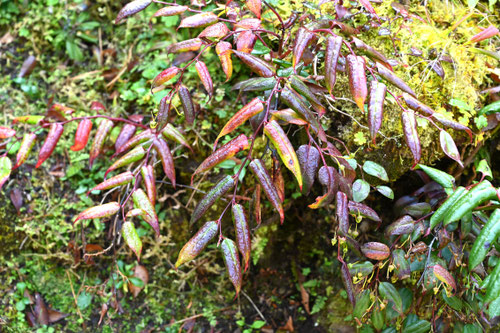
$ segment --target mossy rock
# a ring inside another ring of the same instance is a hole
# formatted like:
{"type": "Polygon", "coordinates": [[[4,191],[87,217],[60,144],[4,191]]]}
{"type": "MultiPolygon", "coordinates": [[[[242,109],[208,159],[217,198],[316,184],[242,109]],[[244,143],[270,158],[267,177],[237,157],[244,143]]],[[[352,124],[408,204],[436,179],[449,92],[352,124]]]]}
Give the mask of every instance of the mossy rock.
{"type": "Polygon", "coordinates": [[[8,255],[12,253],[17,247],[19,243],[20,239],[20,234],[15,231],[15,224],[18,218],[15,214],[9,200],[3,192],[0,196],[0,200],[6,204],[0,207],[0,244],[2,245],[0,248],[0,258],[4,258],[8,255]]]}

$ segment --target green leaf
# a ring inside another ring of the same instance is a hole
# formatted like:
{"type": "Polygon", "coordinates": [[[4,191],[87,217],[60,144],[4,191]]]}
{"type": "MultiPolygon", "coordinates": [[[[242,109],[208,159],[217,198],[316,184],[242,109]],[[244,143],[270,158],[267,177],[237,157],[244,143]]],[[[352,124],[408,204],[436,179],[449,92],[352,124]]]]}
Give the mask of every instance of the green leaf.
{"type": "MultiPolygon", "coordinates": [[[[482,159],[479,163],[476,169],[476,172],[481,172],[485,177],[489,177],[491,179],[493,178],[491,169],[488,163],[485,159],[482,159]]],[[[0,177],[1,179],[1,175],[0,177]]]]}
{"type": "Polygon", "coordinates": [[[450,175],[444,172],[434,168],[420,164],[418,164],[418,167],[424,171],[430,178],[445,188],[453,188],[454,182],[454,178],[450,175]]]}
{"type": "MultiPolygon", "coordinates": [[[[450,99],[449,104],[458,108],[461,109],[468,111],[472,111],[472,108],[465,102],[461,100],[457,99],[450,99]]],[[[478,0],[473,0],[476,1],[478,0]]]]}
{"type": "MultiPolygon", "coordinates": [[[[444,301],[452,308],[457,311],[461,311],[463,307],[463,304],[461,299],[455,296],[450,296],[449,298],[445,289],[444,290],[443,288],[441,293],[444,301]]],[[[499,309],[500,311],[500,306],[499,309]]]]}
{"type": "Polygon", "coordinates": [[[77,304],[80,310],[84,310],[85,309],[91,304],[92,298],[92,294],[85,292],[87,291],[82,291],[79,295],[77,299],[77,304]]]}
{"type": "Polygon", "coordinates": [[[361,202],[366,199],[369,193],[370,189],[370,185],[365,181],[361,179],[357,179],[353,184],[353,200],[357,202],[361,202]]]}
{"type": "Polygon", "coordinates": [[[127,221],[123,224],[122,229],[122,234],[124,239],[127,244],[133,251],[136,255],[138,259],[139,260],[142,248],[142,242],[139,236],[133,223],[134,222],[127,221]]]}
{"type": "Polygon", "coordinates": [[[385,169],[380,165],[374,162],[370,161],[366,161],[363,165],[363,171],[364,171],[368,174],[378,178],[384,181],[389,181],[388,176],[385,169]]]}
{"type": "Polygon", "coordinates": [[[482,328],[477,326],[476,324],[466,324],[463,329],[463,333],[479,333],[483,332],[482,328]]]}
{"type": "Polygon", "coordinates": [[[480,1],[478,0],[467,0],[468,5],[471,9],[475,8],[477,4],[480,1]]]}
{"type": "Polygon", "coordinates": [[[404,324],[403,331],[406,333],[425,333],[430,332],[431,325],[428,321],[419,319],[415,314],[409,314],[407,318],[405,319],[404,324]]]}
{"type": "Polygon", "coordinates": [[[77,61],[83,61],[84,57],[82,52],[80,48],[75,42],[73,39],[67,39],[66,42],[66,51],[70,59],[77,61]]]}
{"type": "Polygon", "coordinates": [[[366,312],[366,311],[369,307],[371,303],[370,296],[370,292],[369,290],[365,290],[360,294],[358,295],[353,312],[353,317],[361,319],[366,312]]]}
{"type": "Polygon", "coordinates": [[[7,157],[5,156],[0,158],[0,190],[3,185],[8,179],[10,175],[12,169],[12,165],[11,160],[7,157]]]}
{"type": "Polygon", "coordinates": [[[500,297],[498,297],[498,298],[491,302],[488,308],[488,312],[491,319],[500,315],[500,297]]]}
{"type": "Polygon", "coordinates": [[[396,289],[391,283],[387,282],[381,282],[379,285],[378,289],[380,294],[383,298],[388,300],[393,303],[393,307],[398,313],[402,314],[403,312],[403,303],[400,295],[396,289]]]}
{"type": "Polygon", "coordinates": [[[394,200],[394,193],[392,189],[390,187],[386,186],[377,186],[377,191],[386,197],[392,200],[393,198],[394,200]]]}
{"type": "Polygon", "coordinates": [[[143,288],[144,286],[144,281],[139,278],[135,277],[131,277],[128,279],[131,284],[139,288],[143,288]]]}

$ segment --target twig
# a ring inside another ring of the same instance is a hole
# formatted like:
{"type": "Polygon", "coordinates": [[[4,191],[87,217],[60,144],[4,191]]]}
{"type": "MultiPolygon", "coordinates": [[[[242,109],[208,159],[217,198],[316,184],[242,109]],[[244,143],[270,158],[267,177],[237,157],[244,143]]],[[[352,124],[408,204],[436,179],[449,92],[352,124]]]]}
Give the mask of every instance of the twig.
{"type": "Polygon", "coordinates": [[[243,291],[240,292],[248,299],[248,300],[254,308],[261,318],[261,319],[267,323],[267,321],[261,312],[249,296],[243,291]]]}

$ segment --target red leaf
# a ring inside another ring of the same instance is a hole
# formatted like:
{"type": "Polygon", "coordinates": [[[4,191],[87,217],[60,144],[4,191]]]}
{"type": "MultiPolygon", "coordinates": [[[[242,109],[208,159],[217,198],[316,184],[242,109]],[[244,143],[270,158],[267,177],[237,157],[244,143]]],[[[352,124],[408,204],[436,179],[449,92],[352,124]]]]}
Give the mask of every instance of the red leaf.
{"type": "Polygon", "coordinates": [[[215,22],[219,20],[218,19],[217,15],[211,12],[205,12],[203,13],[202,13],[187,17],[182,20],[179,26],[179,28],[193,28],[206,26],[215,22]]]}
{"type": "Polygon", "coordinates": [[[235,244],[231,239],[225,238],[221,244],[221,248],[223,255],[224,261],[228,272],[229,278],[236,289],[236,293],[238,296],[240,289],[241,291],[242,277],[240,263],[238,255],[237,248],[235,244]]]}
{"type": "Polygon", "coordinates": [[[90,156],[89,161],[90,167],[92,167],[94,161],[101,152],[104,145],[105,140],[108,134],[111,130],[114,124],[111,120],[106,119],[102,119],[98,127],[90,152],[90,156]]]}
{"type": "Polygon", "coordinates": [[[198,38],[222,38],[226,36],[230,31],[227,27],[225,23],[221,22],[219,22],[205,28],[198,36],[198,38]]]}
{"type": "Polygon", "coordinates": [[[215,236],[218,231],[218,225],[216,221],[211,221],[205,223],[199,230],[183,247],[180,252],[177,260],[175,264],[175,268],[177,268],[181,265],[192,260],[198,256],[215,236]]]}
{"type": "Polygon", "coordinates": [[[394,74],[394,73],[384,66],[378,63],[376,63],[378,74],[383,78],[404,92],[414,97],[416,97],[416,95],[414,91],[401,79],[394,74]]]}
{"type": "Polygon", "coordinates": [[[413,154],[414,164],[412,167],[413,168],[419,163],[421,156],[421,147],[417,129],[417,124],[414,111],[408,111],[402,112],[401,116],[402,124],[406,142],[412,153],[413,154]]]}
{"type": "Polygon", "coordinates": [[[120,11],[117,16],[115,22],[115,24],[117,24],[123,19],[130,16],[135,14],[143,10],[149,6],[152,2],[152,0],[136,0],[126,4],[120,11]]]}
{"type": "Polygon", "coordinates": [[[499,30],[494,26],[490,25],[479,33],[473,36],[466,44],[475,43],[479,42],[483,40],[488,39],[498,34],[499,34],[499,30]]]}
{"type": "Polygon", "coordinates": [[[46,139],[40,150],[38,160],[36,167],[37,168],[51,155],[55,148],[63,132],[63,124],[55,123],[50,126],[50,129],[46,139]]]}
{"type": "Polygon", "coordinates": [[[194,123],[195,115],[195,111],[193,102],[189,91],[185,86],[181,85],[178,91],[178,93],[184,113],[185,117],[187,123],[191,125],[194,123]]]}
{"type": "Polygon", "coordinates": [[[364,104],[366,99],[367,93],[367,80],[365,70],[365,62],[363,58],[359,56],[350,55],[347,56],[349,83],[350,90],[355,102],[364,114],[364,104]]]}
{"type": "Polygon", "coordinates": [[[110,178],[99,184],[87,192],[87,194],[93,191],[100,190],[98,191],[105,190],[126,184],[130,183],[134,178],[135,178],[133,173],[129,171],[122,173],[110,178]]]}
{"type": "Polygon", "coordinates": [[[232,207],[232,212],[238,248],[242,255],[245,266],[245,271],[247,270],[250,259],[251,249],[251,243],[250,232],[248,223],[246,215],[242,205],[238,204],[234,204],[232,207]]]}
{"type": "Polygon", "coordinates": [[[375,260],[382,260],[387,259],[390,255],[390,250],[388,246],[382,243],[376,242],[368,242],[361,247],[361,251],[367,258],[375,260]]]}
{"type": "Polygon", "coordinates": [[[152,89],[153,89],[160,86],[164,84],[176,76],[180,71],[179,67],[173,66],[164,70],[159,74],[157,75],[153,81],[152,85],[152,89]]]}
{"type": "Polygon", "coordinates": [[[120,204],[117,202],[111,202],[109,203],[92,207],[87,209],[80,213],[74,221],[73,224],[80,220],[100,218],[108,217],[113,215],[117,213],[120,208],[120,204]]]}
{"type": "Polygon", "coordinates": [[[257,74],[262,77],[269,77],[274,76],[275,68],[271,65],[263,60],[253,55],[243,52],[234,50],[231,52],[234,52],[251,70],[257,74]]]}
{"type": "Polygon", "coordinates": [[[172,44],[167,48],[167,52],[170,53],[177,53],[193,51],[198,51],[201,47],[203,45],[203,41],[202,40],[198,38],[194,38],[194,39],[185,40],[177,43],[172,44]]]}
{"type": "Polygon", "coordinates": [[[205,195],[200,201],[194,210],[191,219],[190,224],[192,224],[202,217],[207,210],[221,197],[234,186],[234,178],[228,175],[223,178],[208,192],[205,195]]]}
{"type": "MultiPolygon", "coordinates": [[[[115,150],[119,150],[135,133],[137,128],[138,127],[131,124],[126,123],[122,128],[115,142],[115,150]]],[[[137,123],[141,123],[144,116],[140,115],[131,115],[128,119],[137,123]]]]}
{"type": "Polygon", "coordinates": [[[159,156],[162,163],[163,169],[165,174],[171,182],[174,189],[176,185],[176,180],[174,164],[172,155],[170,150],[166,142],[162,138],[158,138],[153,140],[153,146],[157,152],[159,156]]]}
{"type": "Polygon", "coordinates": [[[260,19],[261,17],[261,6],[262,8],[261,0],[246,0],[246,4],[249,10],[253,13],[260,19]]]}
{"type": "Polygon", "coordinates": [[[74,145],[69,148],[73,151],[79,151],[83,149],[84,149],[87,144],[90,133],[93,125],[91,120],[89,119],[83,119],[78,125],[77,130],[75,136],[75,140],[74,145]]]}
{"type": "Polygon", "coordinates": [[[154,138],[154,135],[150,129],[148,129],[144,131],[139,133],[131,138],[123,144],[118,148],[113,156],[119,155],[120,154],[138,145],[154,138]]]}
{"type": "Polygon", "coordinates": [[[146,189],[147,194],[149,199],[153,206],[155,205],[156,199],[156,184],[155,182],[156,180],[154,172],[154,169],[152,165],[147,165],[142,167],[141,168],[141,173],[146,189]]]}
{"type": "Polygon", "coordinates": [[[89,108],[93,111],[105,111],[106,109],[103,104],[97,101],[93,101],[91,104],[91,108],[89,108]]]}
{"type": "Polygon", "coordinates": [[[337,65],[343,41],[342,37],[338,36],[328,37],[326,42],[325,59],[325,85],[331,95],[336,82],[336,75],[337,65]]]}
{"type": "Polygon", "coordinates": [[[202,83],[209,95],[210,96],[212,96],[213,92],[213,83],[209,72],[207,67],[205,63],[201,61],[197,61],[195,67],[199,77],[202,83]]]}
{"type": "Polygon", "coordinates": [[[177,6],[170,6],[164,7],[155,12],[152,17],[156,17],[171,16],[179,15],[185,12],[189,7],[185,6],[175,5],[177,6]]]}
{"type": "Polygon", "coordinates": [[[370,92],[370,96],[368,108],[368,124],[373,143],[374,145],[376,142],[376,136],[382,124],[383,116],[383,107],[386,94],[387,88],[384,83],[373,80],[371,83],[370,92]]]}
{"type": "Polygon", "coordinates": [[[249,165],[250,168],[256,177],[258,181],[264,190],[265,195],[271,203],[272,206],[279,212],[281,225],[284,220],[284,212],[280,198],[276,188],[269,175],[267,170],[264,165],[262,161],[258,159],[254,159],[249,165]]]}
{"type": "Polygon", "coordinates": [[[225,125],[219,134],[215,142],[216,146],[219,138],[232,132],[233,131],[246,121],[257,114],[263,111],[264,106],[259,98],[255,98],[247,104],[241,109],[237,112],[231,118],[225,125]]]}
{"type": "Polygon", "coordinates": [[[12,137],[16,134],[16,131],[10,128],[6,127],[4,127],[0,126],[0,139],[4,139],[12,137]]]}
{"type": "Polygon", "coordinates": [[[301,59],[305,49],[309,44],[315,36],[313,32],[308,31],[306,28],[302,27],[298,30],[294,46],[293,53],[293,59],[292,63],[294,68],[298,63],[299,63],[301,59]]]}
{"type": "Polygon", "coordinates": [[[231,78],[233,69],[231,55],[231,44],[227,42],[221,41],[216,46],[216,52],[218,56],[221,63],[222,68],[226,76],[226,81],[227,81],[231,78]]]}
{"type": "Polygon", "coordinates": [[[253,32],[246,30],[248,31],[243,31],[239,33],[236,43],[236,46],[237,50],[246,53],[251,53],[254,47],[255,43],[257,39],[256,35],[252,33],[253,32]]]}
{"type": "Polygon", "coordinates": [[[14,169],[18,167],[24,163],[28,157],[28,156],[31,151],[36,139],[36,134],[32,133],[25,133],[16,157],[16,163],[13,168],[14,169]]]}
{"type": "Polygon", "coordinates": [[[348,235],[349,227],[349,218],[348,199],[345,193],[338,191],[336,195],[336,216],[339,228],[340,234],[344,236],[348,235]]]}

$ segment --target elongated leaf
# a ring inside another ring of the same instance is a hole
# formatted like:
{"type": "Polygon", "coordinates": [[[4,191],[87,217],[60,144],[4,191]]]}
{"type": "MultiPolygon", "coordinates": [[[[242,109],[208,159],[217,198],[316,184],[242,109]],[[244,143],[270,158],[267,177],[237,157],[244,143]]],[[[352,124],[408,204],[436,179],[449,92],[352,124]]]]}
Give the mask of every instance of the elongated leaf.
{"type": "Polygon", "coordinates": [[[289,124],[293,124],[297,125],[302,126],[308,125],[308,123],[300,114],[293,110],[289,108],[288,109],[276,110],[271,110],[271,119],[279,120],[289,124]]]}
{"type": "Polygon", "coordinates": [[[242,279],[241,269],[236,244],[231,239],[225,238],[221,244],[221,249],[229,277],[236,290],[236,294],[238,295],[241,289],[242,279]]]}
{"type": "Polygon", "coordinates": [[[10,159],[6,156],[2,156],[1,158],[0,156],[0,190],[10,176],[12,169],[12,163],[10,159]]]}
{"type": "Polygon", "coordinates": [[[197,174],[209,170],[214,167],[218,164],[234,156],[241,151],[249,148],[249,144],[248,139],[244,134],[240,134],[239,136],[230,141],[226,144],[217,150],[204,160],[198,167],[193,174],[192,178],[197,174]]]}
{"type": "Polygon", "coordinates": [[[152,165],[141,166],[141,174],[145,185],[148,198],[153,206],[155,205],[156,201],[156,184],[155,182],[156,180],[154,172],[154,169],[152,165]]]}
{"type": "Polygon", "coordinates": [[[248,30],[239,33],[238,36],[236,43],[236,47],[237,51],[243,52],[246,53],[251,53],[253,49],[256,42],[257,38],[255,34],[248,30]]]}
{"type": "Polygon", "coordinates": [[[101,152],[104,145],[105,140],[108,134],[111,130],[114,124],[111,120],[107,119],[102,119],[98,127],[90,152],[89,163],[90,167],[92,167],[93,163],[98,156],[101,152]]]}
{"type": "Polygon", "coordinates": [[[198,51],[201,47],[203,45],[203,41],[199,38],[193,38],[195,39],[190,39],[186,40],[176,43],[170,45],[167,50],[168,53],[179,53],[193,51],[198,51]]]}
{"type": "Polygon", "coordinates": [[[433,270],[434,275],[442,282],[446,284],[449,287],[455,290],[457,290],[457,288],[455,280],[450,272],[440,265],[438,264],[428,268],[433,270]]]}
{"type": "Polygon", "coordinates": [[[387,228],[386,233],[386,234],[391,236],[394,235],[402,235],[411,233],[414,229],[415,225],[414,224],[415,222],[412,217],[408,215],[404,215],[395,221],[387,228]]]}
{"type": "Polygon", "coordinates": [[[192,260],[198,256],[204,249],[210,241],[214,238],[218,231],[218,225],[216,221],[211,221],[205,223],[199,230],[183,247],[180,252],[177,260],[175,264],[175,268],[177,268],[181,265],[192,260]]]}
{"type": "Polygon", "coordinates": [[[264,91],[272,89],[276,84],[276,79],[272,77],[268,77],[270,78],[253,78],[243,81],[239,82],[233,86],[232,90],[251,91],[264,91]]]}
{"type": "Polygon", "coordinates": [[[384,181],[389,181],[388,176],[384,168],[380,165],[374,162],[370,161],[366,161],[363,165],[363,171],[370,175],[378,178],[384,181]]]}
{"type": "Polygon", "coordinates": [[[297,67],[296,66],[300,61],[304,52],[305,48],[307,47],[314,37],[314,33],[309,31],[306,28],[302,27],[300,27],[297,33],[293,51],[293,58],[292,63],[293,67],[297,67]]]}
{"type": "Polygon", "coordinates": [[[390,251],[388,246],[382,243],[376,242],[368,242],[363,245],[361,249],[362,252],[367,258],[375,260],[383,260],[389,257],[390,255],[390,251]]]}
{"type": "Polygon", "coordinates": [[[120,11],[117,16],[114,24],[118,24],[121,20],[137,13],[143,10],[149,6],[152,2],[152,0],[136,0],[126,4],[120,11]]]}
{"type": "Polygon", "coordinates": [[[14,118],[12,123],[14,124],[19,123],[23,123],[27,124],[34,125],[38,124],[41,120],[45,118],[45,116],[28,115],[26,116],[22,116],[14,118]]]}
{"type": "Polygon", "coordinates": [[[402,95],[405,102],[408,106],[410,108],[415,111],[425,115],[427,116],[431,116],[435,113],[434,112],[430,107],[422,103],[408,93],[403,93],[402,95]]]}
{"type": "Polygon", "coordinates": [[[354,287],[352,280],[352,277],[346,264],[341,265],[341,275],[342,281],[346,290],[347,295],[353,307],[355,307],[356,301],[354,287]]]}
{"type": "Polygon", "coordinates": [[[490,25],[479,33],[473,36],[467,43],[467,44],[479,42],[497,35],[500,33],[498,29],[494,25],[490,25]]]}
{"type": "Polygon", "coordinates": [[[430,178],[445,188],[453,188],[455,181],[454,177],[445,172],[442,171],[431,167],[420,164],[418,164],[418,167],[424,171],[430,178]]]}
{"type": "Polygon", "coordinates": [[[332,37],[328,37],[326,42],[325,59],[325,85],[331,95],[336,82],[336,77],[337,65],[343,41],[342,37],[338,36],[334,36],[332,37]]]}
{"type": "Polygon", "coordinates": [[[218,21],[218,19],[217,15],[211,12],[206,12],[202,13],[187,17],[182,20],[179,26],[179,28],[193,28],[206,26],[218,21]]]}
{"type": "Polygon", "coordinates": [[[492,186],[490,182],[485,180],[480,183],[475,185],[473,188],[463,195],[460,198],[450,209],[450,213],[445,215],[444,220],[445,225],[459,220],[474,209],[483,203],[489,200],[497,198],[497,193],[496,189],[492,186]]]}
{"type": "Polygon", "coordinates": [[[35,143],[36,138],[36,134],[32,133],[25,133],[16,157],[16,163],[14,167],[14,169],[15,169],[24,163],[28,157],[35,143]]]}
{"type": "Polygon", "coordinates": [[[99,184],[87,192],[87,194],[93,191],[95,191],[100,190],[98,191],[110,189],[116,187],[130,183],[135,178],[132,172],[128,171],[123,173],[122,173],[110,178],[99,184]]]}
{"type": "Polygon", "coordinates": [[[164,70],[156,76],[152,83],[151,89],[153,89],[162,85],[174,78],[176,75],[180,73],[180,69],[176,66],[172,66],[164,70]]]}
{"type": "Polygon", "coordinates": [[[401,119],[406,142],[412,153],[414,161],[414,165],[411,167],[413,168],[417,165],[420,160],[421,156],[421,149],[420,140],[418,135],[416,118],[415,117],[415,113],[412,111],[406,111],[401,113],[401,119]]]}
{"type": "Polygon", "coordinates": [[[244,266],[245,264],[245,271],[247,270],[250,259],[251,249],[251,243],[250,232],[246,214],[244,210],[242,205],[238,204],[234,204],[232,207],[232,212],[238,248],[242,255],[244,266]]]}
{"type": "Polygon", "coordinates": [[[486,224],[481,230],[479,235],[476,239],[470,252],[469,259],[469,269],[472,270],[479,264],[483,261],[492,245],[497,238],[500,234],[500,209],[496,209],[491,216],[486,224]]]}
{"type": "Polygon", "coordinates": [[[172,155],[170,150],[166,142],[162,138],[158,138],[153,140],[153,147],[157,152],[161,160],[164,172],[171,182],[175,189],[176,183],[176,179],[174,163],[172,155]]]}
{"type": "Polygon", "coordinates": [[[213,82],[207,67],[205,63],[201,61],[197,61],[195,67],[199,77],[203,85],[210,96],[213,94],[213,82]]]}
{"type": "Polygon", "coordinates": [[[348,203],[348,199],[345,193],[338,191],[336,195],[336,216],[339,228],[340,234],[344,236],[348,235],[349,227],[349,216],[348,203]]]}
{"type": "Polygon", "coordinates": [[[264,126],[264,132],[274,146],[278,152],[284,165],[294,174],[297,180],[300,189],[302,190],[302,176],[299,162],[294,149],[285,133],[276,121],[272,120],[264,126]]]}
{"type": "Polygon", "coordinates": [[[158,112],[156,116],[156,120],[157,124],[155,128],[156,133],[157,132],[162,131],[168,122],[169,121],[170,113],[172,105],[171,104],[171,100],[169,99],[170,95],[165,95],[160,101],[158,108],[158,112]]]}
{"type": "Polygon", "coordinates": [[[401,249],[397,249],[392,252],[393,265],[395,266],[395,271],[399,279],[402,280],[410,277],[411,273],[411,269],[410,265],[408,261],[405,257],[406,253],[401,249]]]}
{"type": "Polygon", "coordinates": [[[445,131],[441,130],[443,131],[440,131],[440,141],[441,147],[446,155],[457,162],[463,169],[463,165],[460,158],[460,154],[453,139],[449,133],[445,131]]]}
{"type": "Polygon", "coordinates": [[[349,55],[346,58],[348,67],[349,85],[351,93],[355,102],[364,114],[364,105],[367,95],[367,80],[365,70],[365,62],[363,58],[359,56],[349,55]]]}
{"type": "Polygon", "coordinates": [[[46,139],[40,150],[37,163],[35,167],[37,168],[51,155],[55,148],[63,132],[63,124],[55,123],[50,126],[50,129],[46,139]]]}
{"type": "Polygon", "coordinates": [[[167,124],[163,130],[162,131],[163,138],[173,141],[182,145],[186,147],[192,151],[191,147],[182,133],[176,128],[171,124],[167,124]]]}
{"type": "Polygon", "coordinates": [[[131,138],[123,144],[117,150],[113,156],[114,157],[138,145],[153,139],[154,137],[154,133],[149,129],[139,133],[131,138]]]}
{"type": "Polygon", "coordinates": [[[274,76],[275,70],[273,66],[261,59],[257,57],[247,53],[238,51],[236,50],[231,51],[236,54],[250,69],[258,75],[262,77],[270,77],[274,76]]]}
{"type": "Polygon", "coordinates": [[[198,36],[198,38],[221,38],[226,36],[230,31],[227,27],[225,23],[221,22],[220,22],[209,26],[202,31],[198,36]]]}
{"type": "Polygon", "coordinates": [[[0,126],[0,139],[4,139],[9,138],[15,136],[16,132],[16,131],[10,128],[6,127],[0,126]]]}
{"type": "Polygon", "coordinates": [[[222,179],[208,192],[205,195],[200,201],[194,210],[191,219],[191,225],[195,222],[204,215],[204,214],[215,202],[215,201],[221,197],[234,186],[234,178],[228,175],[222,179]]]}
{"type": "Polygon", "coordinates": [[[195,110],[192,98],[188,88],[183,85],[181,85],[178,91],[178,93],[184,113],[186,121],[189,125],[192,125],[194,121],[195,117],[195,110]]]}
{"type": "Polygon", "coordinates": [[[284,220],[284,212],[281,201],[276,188],[270,177],[268,172],[263,162],[258,159],[254,159],[249,165],[250,168],[259,182],[272,206],[279,212],[281,225],[284,220]]]}
{"type": "Polygon", "coordinates": [[[132,194],[132,198],[134,203],[134,207],[141,209],[146,212],[146,216],[142,216],[146,222],[151,225],[157,236],[160,236],[159,222],[154,208],[144,191],[138,187],[132,194]]]}
{"type": "Polygon", "coordinates": [[[351,214],[360,215],[376,222],[381,222],[381,220],[377,213],[372,209],[364,204],[352,201],[349,201],[348,206],[349,210],[351,214]]]}
{"type": "Polygon", "coordinates": [[[142,249],[142,242],[137,232],[133,223],[129,221],[126,221],[122,226],[122,235],[126,243],[133,251],[136,255],[138,260],[140,260],[140,257],[142,249]]]}
{"type": "Polygon", "coordinates": [[[392,284],[388,282],[380,282],[378,289],[381,296],[391,302],[392,302],[394,310],[401,314],[403,313],[403,303],[400,295],[392,284]]]}
{"type": "Polygon", "coordinates": [[[80,213],[74,221],[73,224],[80,220],[91,219],[102,218],[111,216],[117,213],[120,208],[120,204],[117,202],[111,202],[109,203],[92,207],[87,209],[80,213]]]}
{"type": "Polygon", "coordinates": [[[261,6],[262,8],[261,0],[246,0],[246,4],[249,10],[256,16],[260,19],[261,17],[261,6]]]}
{"type": "Polygon", "coordinates": [[[303,96],[304,98],[310,102],[314,109],[318,112],[319,116],[323,116],[326,112],[325,108],[316,97],[306,84],[300,79],[296,76],[294,74],[291,78],[290,83],[293,89],[303,96]]]}
{"type": "Polygon", "coordinates": [[[382,83],[375,80],[371,82],[370,91],[370,96],[368,108],[368,125],[372,139],[374,145],[376,142],[376,136],[381,127],[383,118],[383,107],[387,89],[387,87],[382,83]]]}
{"type": "Polygon", "coordinates": [[[216,139],[216,144],[219,138],[232,132],[233,131],[246,121],[255,115],[264,110],[264,106],[259,98],[255,98],[247,104],[241,109],[233,115],[223,128],[216,139]]]}
{"type": "Polygon", "coordinates": [[[489,302],[494,300],[500,297],[500,265],[497,264],[494,269],[485,280],[485,281],[489,279],[489,284],[488,282],[485,286],[483,283],[483,287],[486,287],[486,295],[484,301],[485,302],[489,302]]]}
{"type": "Polygon", "coordinates": [[[414,97],[416,97],[416,95],[414,91],[401,79],[397,76],[390,70],[386,67],[380,64],[381,63],[376,63],[377,70],[380,75],[380,76],[399,89],[408,94],[414,97]]]}
{"type": "Polygon", "coordinates": [[[93,125],[91,120],[89,119],[83,119],[78,125],[77,130],[75,136],[75,140],[74,145],[69,148],[73,151],[79,151],[85,148],[86,145],[93,125]]]}
{"type": "Polygon", "coordinates": [[[320,154],[318,150],[315,147],[307,145],[303,145],[298,148],[297,153],[297,157],[299,161],[300,166],[303,178],[303,187],[302,191],[304,194],[308,194],[314,183],[315,176],[319,168],[320,154]]]}
{"type": "Polygon", "coordinates": [[[257,184],[254,192],[252,198],[253,211],[253,215],[255,219],[256,224],[259,226],[262,220],[261,207],[261,192],[262,186],[259,184],[257,184]]]}
{"type": "Polygon", "coordinates": [[[146,154],[146,152],[142,146],[138,146],[120,158],[116,161],[109,167],[105,173],[104,177],[107,178],[106,177],[108,173],[124,166],[131,164],[140,160],[143,159],[146,154]]]}
{"type": "Polygon", "coordinates": [[[378,185],[380,186],[376,186],[378,192],[385,196],[386,197],[392,200],[394,199],[394,193],[392,189],[390,187],[386,186],[382,186],[378,185]]]}
{"type": "Polygon", "coordinates": [[[152,17],[156,17],[171,16],[179,15],[185,12],[188,8],[187,6],[183,6],[180,5],[176,6],[170,6],[164,7],[155,12],[152,17]]]}
{"type": "Polygon", "coordinates": [[[222,41],[216,44],[216,52],[218,56],[221,63],[222,68],[226,76],[226,81],[227,81],[231,78],[233,69],[231,56],[231,52],[232,48],[230,43],[228,42],[222,41]]]}
{"type": "Polygon", "coordinates": [[[462,130],[466,132],[469,136],[471,142],[472,142],[473,136],[472,132],[470,128],[455,121],[451,120],[443,115],[437,112],[436,112],[432,114],[432,118],[440,123],[445,126],[457,130],[462,130]]]}

